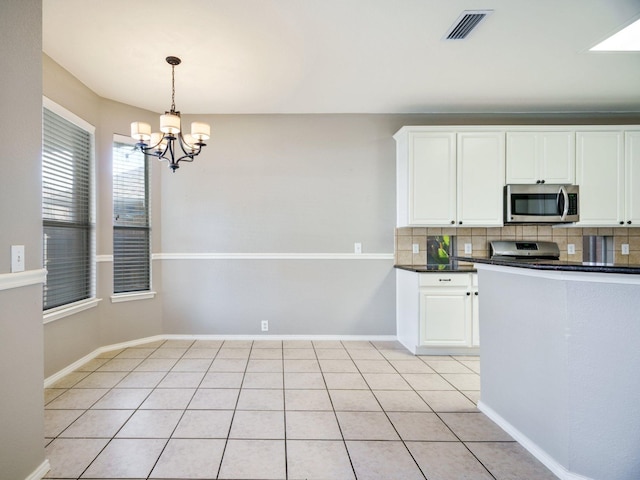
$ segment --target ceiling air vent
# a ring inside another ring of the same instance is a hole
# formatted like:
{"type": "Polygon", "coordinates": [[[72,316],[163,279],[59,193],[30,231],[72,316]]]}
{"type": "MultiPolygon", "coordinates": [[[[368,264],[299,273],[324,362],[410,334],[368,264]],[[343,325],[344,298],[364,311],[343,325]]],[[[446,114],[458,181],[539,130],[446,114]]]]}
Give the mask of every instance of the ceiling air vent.
{"type": "Polygon", "coordinates": [[[450,28],[445,35],[445,40],[456,40],[465,39],[471,32],[485,17],[493,12],[492,10],[466,10],[460,15],[456,21],[450,28]]]}

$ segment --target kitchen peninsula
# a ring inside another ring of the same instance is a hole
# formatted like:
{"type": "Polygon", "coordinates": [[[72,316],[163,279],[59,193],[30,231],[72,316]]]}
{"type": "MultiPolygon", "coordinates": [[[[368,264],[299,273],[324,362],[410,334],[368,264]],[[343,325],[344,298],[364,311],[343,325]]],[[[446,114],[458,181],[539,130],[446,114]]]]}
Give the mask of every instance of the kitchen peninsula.
{"type": "Polygon", "coordinates": [[[640,478],[640,381],[640,266],[595,265],[553,261],[498,261],[484,258],[454,257],[458,261],[472,262],[478,270],[480,290],[482,396],[478,408],[502,427],[562,479],[621,479],[640,478]]]}

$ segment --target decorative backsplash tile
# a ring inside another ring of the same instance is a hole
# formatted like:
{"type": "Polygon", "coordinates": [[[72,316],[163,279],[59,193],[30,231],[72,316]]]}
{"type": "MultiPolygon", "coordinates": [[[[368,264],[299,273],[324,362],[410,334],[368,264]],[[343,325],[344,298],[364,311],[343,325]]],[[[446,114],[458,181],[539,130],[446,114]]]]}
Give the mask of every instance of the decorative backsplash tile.
{"type": "Polygon", "coordinates": [[[579,262],[583,261],[583,236],[597,235],[614,236],[614,262],[620,264],[640,264],[640,228],[585,228],[540,226],[532,225],[511,225],[499,228],[415,228],[409,227],[397,228],[395,234],[395,260],[397,265],[427,265],[427,244],[428,238],[435,237],[452,236],[455,243],[455,250],[458,256],[464,256],[464,243],[472,243],[473,256],[489,257],[489,242],[493,240],[514,240],[553,241],[557,243],[560,249],[560,259],[579,262]],[[630,254],[625,256],[620,253],[622,244],[629,244],[630,254]],[[575,247],[575,254],[568,255],[566,247],[572,243],[575,247]],[[412,248],[413,244],[419,244],[419,253],[413,255],[412,248]]]}

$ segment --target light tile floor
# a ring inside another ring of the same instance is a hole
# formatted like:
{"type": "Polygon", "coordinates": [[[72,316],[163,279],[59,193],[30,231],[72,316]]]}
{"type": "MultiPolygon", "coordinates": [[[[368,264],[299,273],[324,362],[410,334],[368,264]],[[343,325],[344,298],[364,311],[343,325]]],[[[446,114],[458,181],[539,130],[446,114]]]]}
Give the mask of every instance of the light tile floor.
{"type": "Polygon", "coordinates": [[[168,340],[104,353],[45,390],[46,451],[52,467],[46,479],[316,479],[329,480],[410,479],[446,480],[523,479],[551,479],[555,476],[475,407],[480,391],[479,357],[412,356],[397,342],[168,340]]]}

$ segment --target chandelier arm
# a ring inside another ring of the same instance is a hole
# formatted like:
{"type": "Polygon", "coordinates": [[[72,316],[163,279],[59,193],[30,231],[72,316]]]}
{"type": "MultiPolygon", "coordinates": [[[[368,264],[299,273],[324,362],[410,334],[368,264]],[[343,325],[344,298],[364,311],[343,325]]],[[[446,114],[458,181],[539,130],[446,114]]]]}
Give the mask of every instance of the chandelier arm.
{"type": "Polygon", "coordinates": [[[136,143],[136,146],[146,155],[152,155],[157,157],[161,160],[163,159],[167,151],[168,145],[161,151],[156,150],[157,146],[161,144],[162,140],[155,145],[149,146],[143,142],[136,143]]]}

